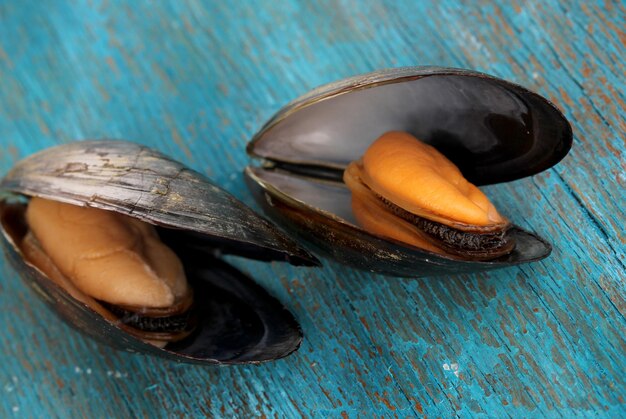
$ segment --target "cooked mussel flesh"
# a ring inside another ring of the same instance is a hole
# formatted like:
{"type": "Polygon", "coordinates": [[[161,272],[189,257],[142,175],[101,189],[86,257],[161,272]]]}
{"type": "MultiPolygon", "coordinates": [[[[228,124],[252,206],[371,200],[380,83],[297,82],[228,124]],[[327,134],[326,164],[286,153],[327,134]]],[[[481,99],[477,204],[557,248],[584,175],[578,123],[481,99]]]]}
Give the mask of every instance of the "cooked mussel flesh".
{"type": "Polygon", "coordinates": [[[193,297],[192,290],[188,284],[181,261],[171,249],[161,242],[154,226],[128,216],[105,210],[78,206],[40,198],[31,198],[25,215],[29,231],[19,245],[27,260],[74,297],[129,333],[149,343],[160,346],[183,339],[193,331],[195,320],[192,309],[193,297]]]}
{"type": "Polygon", "coordinates": [[[514,247],[514,242],[507,232],[511,225],[480,190],[465,179],[459,169],[439,151],[405,132],[393,131],[384,134],[371,144],[361,159],[351,162],[344,173],[344,180],[352,193],[352,207],[355,218],[368,231],[385,237],[389,237],[436,253],[472,260],[488,260],[510,253],[514,247]]]}

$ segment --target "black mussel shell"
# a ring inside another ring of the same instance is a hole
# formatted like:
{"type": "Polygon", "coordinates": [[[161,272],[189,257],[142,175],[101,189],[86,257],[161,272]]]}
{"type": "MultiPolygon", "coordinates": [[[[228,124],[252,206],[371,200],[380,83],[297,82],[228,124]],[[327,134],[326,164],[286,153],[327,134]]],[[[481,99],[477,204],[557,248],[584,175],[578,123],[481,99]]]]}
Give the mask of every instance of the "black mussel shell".
{"type": "Polygon", "coordinates": [[[349,192],[341,180],[343,171],[350,162],[359,158],[376,138],[388,131],[405,131],[432,145],[452,160],[472,183],[482,185],[514,180],[541,172],[559,162],[572,146],[572,129],[560,111],[546,99],[518,85],[484,74],[466,70],[430,67],[386,70],[348,79],[319,88],[286,106],[267,123],[248,145],[248,154],[264,160],[262,167],[248,167],[245,172],[250,188],[271,217],[325,253],[348,265],[375,272],[399,276],[423,276],[482,271],[540,260],[550,255],[551,247],[543,238],[514,226],[510,231],[517,244],[512,254],[488,261],[469,261],[455,259],[418,249],[399,242],[374,236],[358,227],[351,213],[349,192]]]}
{"type": "Polygon", "coordinates": [[[274,298],[248,277],[234,268],[204,252],[196,249],[181,247],[179,243],[172,245],[183,261],[189,282],[194,289],[195,307],[198,323],[193,334],[181,341],[168,344],[163,350],[134,337],[109,322],[87,305],[73,298],[63,289],[51,281],[37,269],[25,262],[16,245],[27,231],[23,221],[24,205],[0,203],[0,217],[3,233],[0,237],[9,260],[16,271],[20,273],[24,281],[69,325],[100,342],[117,349],[158,356],[180,362],[208,364],[230,364],[255,363],[277,359],[288,355],[298,348],[302,339],[301,329],[291,314],[274,298]]]}
{"type": "Polygon", "coordinates": [[[318,261],[282,232],[231,195],[209,181],[206,177],[154,150],[142,145],[125,141],[100,140],[96,141],[80,141],[49,148],[19,161],[0,182],[0,190],[22,195],[39,197],[81,206],[88,206],[122,213],[158,226],[182,230],[194,237],[196,242],[204,242],[209,247],[219,248],[224,252],[253,257],[262,260],[284,260],[296,265],[317,265],[318,261]]]}
{"type": "Polygon", "coordinates": [[[244,274],[217,258],[220,253],[234,253],[265,260],[285,260],[294,264],[313,265],[319,262],[273,225],[199,174],[149,148],[123,141],[85,141],[68,144],[45,150],[18,163],[0,183],[0,239],[12,264],[25,282],[62,318],[75,328],[99,341],[115,348],[163,357],[177,361],[207,364],[233,364],[261,362],[281,358],[295,351],[301,343],[302,333],[295,319],[280,303],[244,274]],[[137,339],[103,318],[90,307],[72,297],[24,259],[18,245],[28,230],[24,220],[25,201],[31,195],[78,205],[85,205],[127,214],[156,225],[162,238],[182,259],[189,282],[194,290],[195,314],[198,324],[193,334],[178,342],[170,343],[162,349],[137,339]]]}
{"type": "Polygon", "coordinates": [[[539,237],[518,227],[512,227],[508,233],[517,245],[511,253],[493,260],[485,261],[476,261],[453,259],[413,247],[392,239],[386,239],[375,236],[358,227],[350,206],[350,191],[342,184],[302,177],[276,170],[272,171],[249,167],[246,170],[247,181],[257,200],[270,215],[298,237],[311,243],[318,249],[345,264],[363,270],[395,276],[417,277],[485,271],[543,259],[551,253],[551,245],[539,237]]]}

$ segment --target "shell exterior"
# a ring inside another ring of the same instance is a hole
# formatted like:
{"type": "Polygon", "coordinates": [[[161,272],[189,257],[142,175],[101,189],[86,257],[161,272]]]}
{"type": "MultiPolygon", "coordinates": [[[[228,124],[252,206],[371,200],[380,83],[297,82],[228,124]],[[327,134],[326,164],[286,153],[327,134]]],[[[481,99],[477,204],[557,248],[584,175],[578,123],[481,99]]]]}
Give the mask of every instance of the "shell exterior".
{"type": "Polygon", "coordinates": [[[277,301],[245,275],[214,257],[223,250],[251,255],[264,260],[287,260],[296,264],[316,264],[317,260],[271,224],[199,174],[151,149],[132,143],[120,141],[84,141],[59,146],[34,155],[18,163],[0,183],[0,239],[11,262],[24,281],[70,325],[99,341],[115,348],[163,357],[177,361],[210,364],[258,363],[283,357],[298,349],[302,338],[300,327],[290,313],[277,301]],[[161,349],[135,338],[104,319],[87,305],[76,300],[24,259],[18,245],[28,230],[24,220],[25,205],[18,196],[37,196],[77,205],[86,205],[127,214],[159,226],[164,241],[176,252],[183,262],[188,279],[194,290],[199,325],[192,336],[161,349]]]}
{"type": "Polygon", "coordinates": [[[262,168],[248,167],[245,172],[249,186],[271,217],[325,253],[353,267],[396,276],[423,276],[484,271],[543,259],[551,253],[551,247],[544,239],[514,226],[511,232],[518,245],[511,254],[489,261],[460,261],[375,236],[358,227],[350,210],[350,193],[341,181],[343,171],[350,162],[359,158],[376,138],[387,131],[405,131],[436,148],[460,168],[466,179],[478,186],[513,180],[541,172],[554,165],[566,155],[572,144],[571,127],[558,109],[546,99],[518,85],[484,74],[467,70],[431,67],[416,67],[380,71],[323,86],[289,104],[269,121],[248,145],[248,154],[266,160],[262,168]]]}
{"type": "Polygon", "coordinates": [[[81,206],[87,206],[119,212],[159,226],[183,230],[216,247],[237,252],[243,249],[248,250],[261,259],[287,260],[294,264],[314,265],[318,261],[270,223],[202,175],[150,148],[128,141],[99,140],[73,142],[44,150],[17,163],[0,182],[0,190],[28,196],[35,196],[81,206]]]}

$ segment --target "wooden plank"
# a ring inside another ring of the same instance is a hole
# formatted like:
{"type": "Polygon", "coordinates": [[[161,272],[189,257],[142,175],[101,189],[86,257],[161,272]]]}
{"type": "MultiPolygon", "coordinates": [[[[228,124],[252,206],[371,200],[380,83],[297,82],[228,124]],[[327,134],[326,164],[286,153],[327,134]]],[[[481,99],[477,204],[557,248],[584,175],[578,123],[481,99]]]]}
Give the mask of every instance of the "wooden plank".
{"type": "Polygon", "coordinates": [[[109,350],[87,340],[56,320],[2,259],[0,263],[0,324],[4,326],[0,359],[0,416],[313,416],[536,416],[625,416],[625,276],[626,130],[626,35],[624,2],[476,2],[430,1],[360,2],[348,0],[216,3],[127,1],[53,1],[0,3],[0,175],[20,158],[48,146],[81,138],[123,138],[151,145],[206,174],[251,206],[255,206],[240,174],[248,159],[243,148],[255,131],[284,104],[319,84],[375,69],[395,66],[434,64],[478,69],[525,85],[553,100],[571,121],[575,137],[572,152],[556,167],[532,178],[486,188],[488,195],[517,223],[548,237],[555,247],[553,255],[542,262],[481,275],[405,280],[367,274],[324,260],[325,268],[314,270],[229,258],[252,275],[296,315],[306,335],[301,351],[283,360],[262,365],[213,369],[172,363],[109,350]]]}

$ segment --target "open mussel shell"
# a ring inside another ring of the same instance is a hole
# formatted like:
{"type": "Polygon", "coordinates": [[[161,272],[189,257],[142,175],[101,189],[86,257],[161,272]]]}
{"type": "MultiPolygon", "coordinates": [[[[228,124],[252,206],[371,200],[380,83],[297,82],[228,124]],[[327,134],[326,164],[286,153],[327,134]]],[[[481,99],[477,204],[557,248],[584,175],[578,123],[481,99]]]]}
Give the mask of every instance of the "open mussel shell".
{"type": "Polygon", "coordinates": [[[434,146],[458,166],[468,180],[478,186],[514,180],[541,172],[559,162],[572,146],[572,129],[560,111],[546,99],[518,85],[484,74],[466,70],[430,67],[385,70],[344,80],[319,88],[286,106],[267,123],[248,145],[248,154],[264,160],[261,167],[250,166],[246,170],[247,183],[269,215],[321,250],[348,265],[375,272],[399,276],[422,276],[483,271],[543,259],[551,253],[551,247],[543,238],[514,226],[511,233],[517,244],[512,253],[491,261],[458,260],[419,249],[394,240],[377,237],[358,227],[351,212],[350,193],[341,180],[343,171],[350,162],[361,157],[369,145],[387,131],[405,131],[434,146]]]}
{"type": "Polygon", "coordinates": [[[285,260],[295,264],[308,265],[318,264],[317,260],[271,224],[201,175],[153,150],[130,142],[105,140],[76,142],[48,149],[19,162],[0,183],[0,211],[1,239],[12,264],[29,286],[72,326],[103,343],[121,349],[164,357],[178,361],[211,364],[229,364],[261,362],[284,357],[298,348],[302,338],[300,327],[290,313],[275,299],[245,275],[217,258],[220,253],[234,253],[265,260],[285,260]],[[24,222],[25,202],[32,195],[77,205],[90,206],[126,214],[156,225],[162,238],[182,260],[188,280],[193,289],[198,324],[193,334],[181,341],[168,344],[162,349],[137,339],[103,318],[86,304],[75,299],[25,260],[18,245],[29,229],[24,222]]]}

